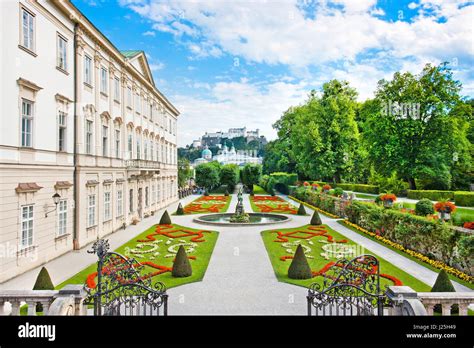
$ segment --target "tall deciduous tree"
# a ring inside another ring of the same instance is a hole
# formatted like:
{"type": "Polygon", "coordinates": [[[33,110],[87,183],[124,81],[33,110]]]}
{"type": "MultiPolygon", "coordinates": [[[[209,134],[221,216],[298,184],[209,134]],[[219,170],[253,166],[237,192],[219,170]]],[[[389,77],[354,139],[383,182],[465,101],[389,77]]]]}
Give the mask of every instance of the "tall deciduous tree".
{"type": "Polygon", "coordinates": [[[450,69],[444,63],[437,67],[427,64],[419,75],[414,75],[408,72],[404,73],[396,72],[391,81],[381,80],[378,84],[375,101],[378,105],[375,112],[368,114],[364,124],[364,137],[368,145],[369,155],[375,166],[377,171],[388,176],[394,171],[407,180],[412,190],[416,188],[415,179],[430,180],[435,179],[450,183],[451,177],[450,170],[452,163],[453,150],[450,145],[455,141],[452,130],[456,131],[459,127],[449,116],[451,109],[460,102],[460,83],[454,80],[450,69]]]}
{"type": "Polygon", "coordinates": [[[219,164],[216,162],[209,162],[211,163],[206,163],[198,165],[195,169],[195,179],[198,186],[206,188],[207,190],[211,190],[213,188],[218,186],[220,182],[220,173],[219,164]]]}
{"type": "Polygon", "coordinates": [[[220,174],[220,184],[222,185],[226,185],[228,190],[230,193],[233,191],[239,180],[239,167],[235,164],[229,164],[222,166],[220,174]]]}

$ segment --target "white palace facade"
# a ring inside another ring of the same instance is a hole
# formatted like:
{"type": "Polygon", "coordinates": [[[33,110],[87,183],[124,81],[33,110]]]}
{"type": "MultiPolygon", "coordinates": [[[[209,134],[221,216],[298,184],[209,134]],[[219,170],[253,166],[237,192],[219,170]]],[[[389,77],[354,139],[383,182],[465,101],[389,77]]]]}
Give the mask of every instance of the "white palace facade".
{"type": "Polygon", "coordinates": [[[80,249],[98,238],[137,222],[177,200],[177,119],[180,113],[155,86],[145,53],[141,51],[120,51],[69,1],[23,1],[1,1],[0,6],[1,78],[0,89],[0,283],[74,249],[80,249]]]}

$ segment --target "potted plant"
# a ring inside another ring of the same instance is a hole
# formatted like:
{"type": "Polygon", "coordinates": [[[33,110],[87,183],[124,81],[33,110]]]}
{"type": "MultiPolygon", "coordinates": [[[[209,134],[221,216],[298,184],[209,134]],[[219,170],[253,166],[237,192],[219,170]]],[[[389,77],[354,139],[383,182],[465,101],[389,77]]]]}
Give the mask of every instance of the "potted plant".
{"type": "Polygon", "coordinates": [[[329,184],[325,184],[322,189],[323,189],[324,194],[325,193],[330,192],[328,191],[332,189],[332,188],[329,184]]]}
{"type": "Polygon", "coordinates": [[[388,193],[380,196],[380,198],[383,203],[384,207],[389,208],[391,208],[396,200],[397,198],[394,194],[388,193]]]}
{"type": "Polygon", "coordinates": [[[319,184],[315,183],[312,184],[312,189],[315,190],[316,190],[320,187],[319,184]]]}
{"type": "Polygon", "coordinates": [[[450,219],[451,218],[451,214],[455,211],[456,207],[454,204],[448,201],[438,201],[434,206],[435,211],[438,212],[438,215],[441,220],[446,221],[450,219]]]}

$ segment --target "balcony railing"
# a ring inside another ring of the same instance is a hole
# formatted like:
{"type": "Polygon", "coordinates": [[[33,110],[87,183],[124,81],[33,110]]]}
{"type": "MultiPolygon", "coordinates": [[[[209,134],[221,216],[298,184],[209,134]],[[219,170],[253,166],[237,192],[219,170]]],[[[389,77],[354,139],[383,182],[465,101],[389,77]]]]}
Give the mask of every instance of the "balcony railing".
{"type": "Polygon", "coordinates": [[[125,161],[125,165],[127,169],[158,169],[162,168],[162,163],[156,161],[144,160],[135,159],[133,160],[127,160],[125,161]]]}

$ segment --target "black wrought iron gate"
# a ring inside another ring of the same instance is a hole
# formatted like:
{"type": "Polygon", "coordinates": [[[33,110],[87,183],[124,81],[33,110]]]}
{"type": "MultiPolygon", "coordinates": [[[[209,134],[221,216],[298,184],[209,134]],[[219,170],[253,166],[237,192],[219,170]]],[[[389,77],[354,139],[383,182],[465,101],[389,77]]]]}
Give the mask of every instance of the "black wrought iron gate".
{"type": "Polygon", "coordinates": [[[159,282],[152,284],[151,279],[144,276],[140,272],[144,266],[134,259],[128,258],[118,253],[109,251],[109,245],[107,240],[102,239],[96,241],[88,252],[97,254],[98,258],[97,275],[97,284],[90,284],[95,281],[90,281],[86,282],[85,286],[88,296],[85,302],[88,305],[92,305],[94,310],[94,315],[167,315],[167,299],[166,288],[163,283],[159,282]]]}
{"type": "Polygon", "coordinates": [[[337,261],[323,273],[323,279],[322,283],[312,283],[308,290],[307,303],[308,315],[338,315],[343,316],[376,315],[383,316],[384,307],[389,305],[389,301],[380,287],[380,271],[379,262],[377,258],[371,255],[361,255],[351,260],[343,259],[337,261]]]}

